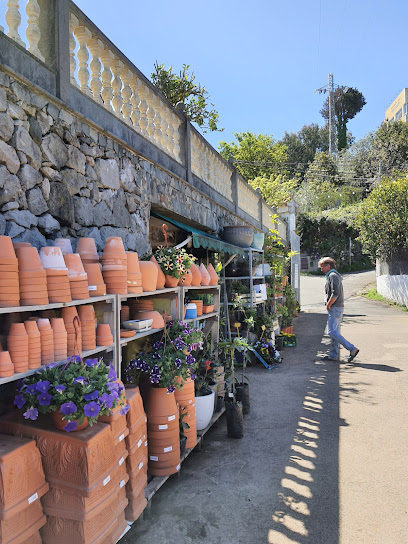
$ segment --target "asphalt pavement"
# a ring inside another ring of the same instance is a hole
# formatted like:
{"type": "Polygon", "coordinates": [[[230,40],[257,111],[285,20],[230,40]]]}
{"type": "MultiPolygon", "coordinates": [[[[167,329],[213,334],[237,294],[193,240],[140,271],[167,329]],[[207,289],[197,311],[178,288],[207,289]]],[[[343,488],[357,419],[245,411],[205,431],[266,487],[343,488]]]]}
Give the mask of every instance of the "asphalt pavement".
{"type": "Polygon", "coordinates": [[[342,334],[361,349],[358,358],[351,364],[344,362],[348,352],[341,350],[342,362],[323,361],[320,356],[327,352],[329,340],[325,335],[327,315],[322,302],[324,277],[301,277],[301,294],[302,312],[294,321],[294,331],[297,335],[297,347],[284,349],[282,366],[269,371],[260,366],[249,367],[251,411],[244,419],[244,437],[240,440],[227,438],[225,416],[206,434],[202,451],[191,454],[184,462],[179,476],[172,476],[153,498],[151,508],[123,539],[123,543],[152,544],[180,543],[227,544],[408,544],[407,484],[408,418],[407,394],[408,388],[408,313],[380,302],[370,301],[356,294],[366,285],[375,281],[375,273],[344,275],[346,303],[342,334]]]}

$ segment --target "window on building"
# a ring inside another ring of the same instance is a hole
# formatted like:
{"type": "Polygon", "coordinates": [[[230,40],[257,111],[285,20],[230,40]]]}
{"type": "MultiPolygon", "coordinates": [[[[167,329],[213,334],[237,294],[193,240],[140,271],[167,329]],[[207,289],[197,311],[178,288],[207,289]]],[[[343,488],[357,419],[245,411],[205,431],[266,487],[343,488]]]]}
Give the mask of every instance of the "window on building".
{"type": "Polygon", "coordinates": [[[403,108],[399,109],[395,116],[395,121],[397,121],[401,120],[402,116],[402,109],[403,108]]]}
{"type": "Polygon", "coordinates": [[[403,106],[403,114],[406,116],[408,113],[408,103],[405,103],[403,106]]]}

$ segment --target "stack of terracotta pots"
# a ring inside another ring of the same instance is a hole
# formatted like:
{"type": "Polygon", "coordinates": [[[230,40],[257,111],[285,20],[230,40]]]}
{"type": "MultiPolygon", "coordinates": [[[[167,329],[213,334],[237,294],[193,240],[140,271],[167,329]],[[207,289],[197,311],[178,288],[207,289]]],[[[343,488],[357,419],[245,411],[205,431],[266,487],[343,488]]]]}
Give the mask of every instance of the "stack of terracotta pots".
{"type": "Polygon", "coordinates": [[[87,274],[88,278],[88,287],[89,297],[106,296],[106,285],[104,282],[100,265],[97,263],[83,263],[84,269],[87,274]]]}
{"type": "Polygon", "coordinates": [[[180,470],[180,452],[179,429],[179,412],[175,398],[174,393],[168,393],[167,388],[151,387],[148,392],[146,406],[145,408],[147,417],[148,439],[148,473],[155,476],[162,476],[174,474],[180,470]]]}
{"type": "Polygon", "coordinates": [[[159,329],[164,327],[164,320],[162,315],[157,311],[153,311],[153,301],[142,298],[142,299],[129,300],[128,302],[130,310],[131,319],[144,320],[152,319],[153,321],[150,327],[159,329]]]}
{"type": "Polygon", "coordinates": [[[79,238],[77,246],[76,251],[81,257],[83,264],[99,264],[99,256],[97,252],[95,241],[93,238],[79,238]]]}
{"type": "MultiPolygon", "coordinates": [[[[108,425],[97,423],[83,431],[68,433],[55,430],[49,420],[18,424],[15,420],[15,414],[3,416],[0,420],[0,432],[30,437],[41,443],[41,455],[46,479],[51,488],[42,498],[44,512],[47,516],[47,522],[41,529],[42,544],[105,543],[117,542],[126,527],[124,512],[127,505],[125,486],[127,478],[125,461],[116,458],[112,434],[108,425]]],[[[30,481],[32,477],[28,476],[21,481],[30,481]]]]}
{"type": "Polygon", "coordinates": [[[56,238],[54,242],[55,246],[60,248],[62,252],[63,255],[70,254],[74,253],[73,252],[71,241],[70,239],[64,238],[56,238]]]}
{"type": "Polygon", "coordinates": [[[110,237],[106,241],[102,257],[102,266],[103,276],[107,289],[107,294],[127,294],[127,257],[121,237],[110,237]]]}
{"type": "Polygon", "coordinates": [[[126,321],[130,320],[130,309],[128,305],[122,305],[120,311],[120,321],[122,324],[125,320],[126,321]]]}
{"type": "Polygon", "coordinates": [[[164,288],[166,279],[164,274],[161,268],[157,262],[154,256],[152,256],[150,260],[152,262],[156,265],[158,272],[158,274],[156,286],[156,290],[160,290],[164,288]]]}
{"type": "Polygon", "coordinates": [[[147,504],[145,496],[145,488],[147,484],[147,434],[146,417],[140,392],[138,387],[133,388],[126,388],[126,395],[129,406],[129,410],[126,416],[129,434],[126,439],[126,443],[128,451],[127,464],[127,469],[129,476],[129,480],[126,486],[126,492],[129,503],[125,511],[126,519],[131,522],[135,521],[140,516],[147,504]]]}
{"type": "Polygon", "coordinates": [[[99,324],[97,325],[96,334],[96,342],[98,346],[109,346],[113,344],[113,337],[110,326],[109,324],[99,324]]]}
{"type": "Polygon", "coordinates": [[[197,443],[197,431],[196,426],[195,403],[195,395],[194,382],[190,377],[187,381],[181,380],[183,386],[179,389],[175,389],[175,395],[176,401],[179,407],[180,414],[185,414],[182,421],[188,424],[189,428],[183,430],[187,439],[186,444],[186,449],[194,448],[197,443]]]}
{"type": "Polygon", "coordinates": [[[85,300],[89,298],[88,281],[88,277],[83,266],[80,255],[78,253],[74,254],[68,254],[64,255],[64,260],[68,270],[68,274],[70,285],[72,300],[85,300]]]}
{"type": "Polygon", "coordinates": [[[81,305],[78,310],[78,314],[80,319],[82,332],[82,350],[86,351],[96,349],[96,321],[94,307],[91,305],[81,305]]]}
{"type": "Polygon", "coordinates": [[[24,323],[12,323],[9,332],[7,339],[8,350],[13,364],[15,372],[19,373],[28,371],[28,335],[25,328],[24,323]]]}
{"type": "Polygon", "coordinates": [[[38,318],[37,321],[37,325],[40,333],[41,349],[41,360],[42,366],[53,362],[56,360],[54,356],[54,335],[53,330],[51,327],[50,320],[47,318],[38,318]]]}
{"type": "Polygon", "coordinates": [[[49,301],[47,287],[47,277],[37,250],[35,247],[23,247],[16,247],[16,252],[18,260],[19,272],[20,296],[22,305],[46,305],[49,301]]]}
{"type": "Polygon", "coordinates": [[[158,278],[158,268],[156,264],[151,261],[140,261],[139,263],[140,271],[142,275],[142,287],[144,292],[153,292],[156,290],[158,278]]]}
{"type": "Polygon", "coordinates": [[[82,351],[82,333],[81,326],[76,307],[72,306],[73,307],[68,307],[62,308],[61,313],[61,317],[63,318],[65,326],[67,333],[67,356],[71,357],[74,355],[80,355],[82,351]]]}
{"type": "Polygon", "coordinates": [[[62,361],[67,359],[67,333],[64,322],[63,318],[51,318],[51,327],[53,331],[54,341],[54,355],[55,361],[62,361]]]}
{"type": "Polygon", "coordinates": [[[20,302],[19,280],[18,271],[18,262],[12,242],[10,237],[6,236],[0,236],[0,275],[1,279],[0,292],[0,307],[14,307],[19,306],[20,302]]]}
{"type": "Polygon", "coordinates": [[[210,281],[211,279],[209,274],[204,264],[200,264],[199,270],[201,274],[201,284],[202,286],[206,286],[210,285],[210,281]]]}
{"type": "Polygon", "coordinates": [[[41,343],[40,332],[38,328],[36,320],[28,320],[24,322],[25,329],[28,335],[28,368],[31,369],[39,368],[41,365],[41,343]]]}
{"type": "Polygon", "coordinates": [[[109,424],[113,435],[115,450],[116,448],[116,455],[118,459],[123,456],[127,457],[126,443],[125,440],[129,433],[129,429],[127,427],[126,415],[121,415],[122,406],[118,405],[117,407],[111,410],[111,414],[109,416],[105,415],[99,417],[98,421],[109,424]]]}
{"type": "Polygon", "coordinates": [[[128,293],[135,294],[139,294],[143,292],[142,281],[142,276],[139,265],[138,254],[135,252],[130,252],[126,252],[127,258],[127,281],[128,293]]]}
{"type": "Polygon", "coordinates": [[[53,246],[47,246],[40,249],[40,258],[47,275],[47,284],[49,303],[69,302],[72,300],[69,280],[68,275],[68,270],[65,263],[61,248],[53,246]]]}
{"type": "Polygon", "coordinates": [[[197,309],[197,316],[201,316],[203,313],[203,301],[201,300],[192,300],[191,302],[195,304],[197,309]]]}
{"type": "Polygon", "coordinates": [[[14,366],[11,359],[10,354],[8,351],[0,351],[0,378],[11,377],[14,373],[14,366]]]}
{"type": "Polygon", "coordinates": [[[0,496],[0,512],[1,542],[8,543],[41,543],[39,530],[46,522],[40,498],[47,492],[49,487],[46,482],[41,462],[41,457],[34,441],[30,439],[4,435],[0,435],[0,468],[2,476],[2,492],[0,496]]]}

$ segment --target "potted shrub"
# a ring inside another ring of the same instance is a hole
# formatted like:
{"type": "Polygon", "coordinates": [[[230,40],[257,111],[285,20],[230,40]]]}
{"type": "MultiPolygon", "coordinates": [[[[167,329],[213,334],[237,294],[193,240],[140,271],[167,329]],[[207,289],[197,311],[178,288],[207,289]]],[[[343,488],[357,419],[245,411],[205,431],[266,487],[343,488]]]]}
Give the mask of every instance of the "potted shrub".
{"type": "Polygon", "coordinates": [[[98,419],[99,415],[110,415],[112,409],[119,405],[123,406],[121,412],[125,414],[128,408],[122,394],[123,386],[116,381],[117,377],[112,365],[108,366],[102,360],[90,359],[84,361],[76,355],[63,366],[52,363],[44,367],[38,372],[25,378],[20,386],[14,402],[18,409],[25,409],[24,418],[32,420],[37,420],[39,414],[51,413],[58,429],[68,432],[79,430],[88,425],[92,426],[98,419]]]}
{"type": "Polygon", "coordinates": [[[184,248],[168,247],[161,246],[155,251],[154,256],[157,263],[165,275],[166,279],[166,287],[175,287],[178,283],[180,279],[182,279],[190,268],[192,263],[195,261],[195,257],[187,252],[184,248]]]}

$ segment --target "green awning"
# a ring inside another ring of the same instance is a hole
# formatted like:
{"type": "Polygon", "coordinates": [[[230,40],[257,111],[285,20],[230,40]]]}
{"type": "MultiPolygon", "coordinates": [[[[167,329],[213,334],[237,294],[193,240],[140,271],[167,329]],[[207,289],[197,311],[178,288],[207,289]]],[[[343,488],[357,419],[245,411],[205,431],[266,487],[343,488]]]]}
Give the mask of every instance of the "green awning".
{"type": "Polygon", "coordinates": [[[230,255],[237,254],[245,256],[247,252],[242,248],[228,243],[220,239],[215,236],[180,222],[172,218],[169,218],[154,211],[151,211],[151,215],[170,223],[179,228],[191,234],[193,238],[193,247],[196,248],[202,247],[208,249],[218,252],[223,252],[230,255]]]}

